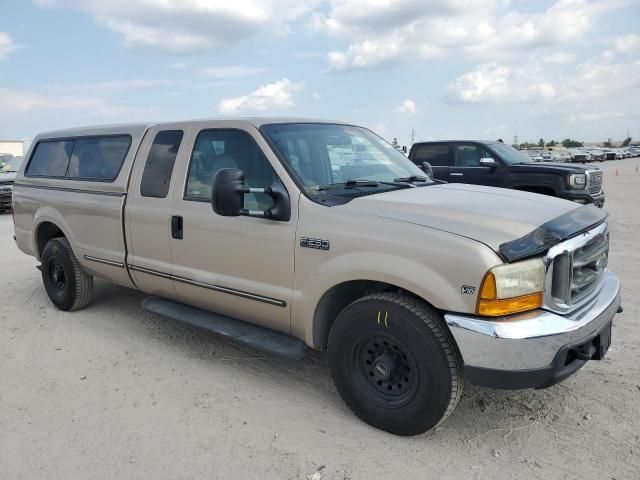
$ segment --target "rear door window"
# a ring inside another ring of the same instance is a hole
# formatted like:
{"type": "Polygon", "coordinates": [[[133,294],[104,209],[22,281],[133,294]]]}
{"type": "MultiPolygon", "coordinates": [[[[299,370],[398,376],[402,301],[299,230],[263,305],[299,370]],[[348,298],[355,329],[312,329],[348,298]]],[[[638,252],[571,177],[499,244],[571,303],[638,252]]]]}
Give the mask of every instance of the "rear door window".
{"type": "Polygon", "coordinates": [[[165,198],[168,193],[174,165],[183,136],[183,130],[165,130],[157,133],[152,144],[145,164],[140,187],[141,196],[148,197],[165,198]]]}
{"type": "Polygon", "coordinates": [[[64,177],[66,173],[73,148],[74,141],[61,140],[63,141],[47,141],[38,143],[33,154],[25,173],[26,176],[64,177]]]}
{"type": "Polygon", "coordinates": [[[71,179],[84,179],[106,181],[113,181],[117,176],[123,163],[129,149],[131,142],[131,137],[127,135],[117,136],[76,138],[74,147],[67,173],[67,177],[71,179]]]}
{"type": "Polygon", "coordinates": [[[443,144],[421,145],[417,147],[413,158],[413,162],[418,165],[421,165],[424,161],[428,162],[433,166],[450,166],[449,144],[443,144]]]}

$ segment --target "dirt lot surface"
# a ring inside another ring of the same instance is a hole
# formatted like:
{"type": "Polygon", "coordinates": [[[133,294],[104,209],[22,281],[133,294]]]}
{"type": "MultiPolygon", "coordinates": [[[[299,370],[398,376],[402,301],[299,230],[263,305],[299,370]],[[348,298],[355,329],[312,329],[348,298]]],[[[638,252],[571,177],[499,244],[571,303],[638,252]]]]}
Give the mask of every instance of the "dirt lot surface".
{"type": "Polygon", "coordinates": [[[323,479],[525,478],[640,479],[640,302],[635,296],[640,289],[640,172],[634,172],[639,159],[606,163],[605,186],[612,233],[610,268],[622,279],[624,313],[615,318],[612,349],[605,360],[591,363],[562,384],[540,391],[506,392],[467,386],[463,399],[451,417],[431,434],[403,439],[373,429],[353,416],[338,397],[322,354],[310,354],[301,362],[282,361],[142,311],[142,293],[97,281],[94,301],[86,310],[68,314],[56,310],[47,299],[33,258],[25,256],[14,246],[11,214],[0,215],[0,237],[2,296],[0,307],[0,479],[304,479],[318,470],[323,479]]]}

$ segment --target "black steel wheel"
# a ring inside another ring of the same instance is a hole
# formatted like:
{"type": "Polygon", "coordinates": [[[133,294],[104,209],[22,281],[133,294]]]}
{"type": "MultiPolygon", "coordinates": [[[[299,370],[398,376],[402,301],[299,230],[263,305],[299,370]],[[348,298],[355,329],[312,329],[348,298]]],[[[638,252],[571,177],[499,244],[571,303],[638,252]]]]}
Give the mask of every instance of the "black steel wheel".
{"type": "Polygon", "coordinates": [[[91,298],[93,283],[93,277],[83,270],[73,252],[67,238],[59,237],[48,241],[43,251],[41,269],[43,282],[49,298],[57,308],[66,311],[74,310],[82,308],[88,304],[91,298]]]}
{"type": "Polygon", "coordinates": [[[409,296],[392,293],[381,293],[364,297],[352,303],[339,314],[330,331],[328,345],[328,358],[335,384],[344,401],[358,417],[373,426],[398,435],[414,435],[426,432],[441,422],[452,412],[460,398],[463,386],[463,363],[456,344],[441,315],[426,303],[409,296]]]}
{"type": "Polygon", "coordinates": [[[417,373],[417,364],[412,352],[400,339],[385,332],[372,332],[363,335],[354,349],[352,372],[353,382],[362,394],[369,397],[371,401],[384,408],[399,408],[411,401],[417,392],[420,379],[417,373]]]}
{"type": "Polygon", "coordinates": [[[63,265],[59,258],[55,257],[49,259],[47,271],[52,292],[55,296],[60,298],[63,297],[66,290],[67,285],[65,273],[63,265]]]}

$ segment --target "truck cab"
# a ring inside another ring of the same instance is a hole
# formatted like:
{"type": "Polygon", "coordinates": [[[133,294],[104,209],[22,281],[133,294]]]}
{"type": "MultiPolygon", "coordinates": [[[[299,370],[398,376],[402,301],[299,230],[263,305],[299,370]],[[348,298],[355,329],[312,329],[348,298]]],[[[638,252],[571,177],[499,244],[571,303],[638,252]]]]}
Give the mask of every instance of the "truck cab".
{"type": "Polygon", "coordinates": [[[593,204],[599,207],[604,206],[603,175],[601,170],[595,167],[584,165],[569,165],[565,163],[535,162],[529,156],[502,142],[453,140],[449,141],[419,142],[413,145],[408,156],[419,168],[425,161],[430,164],[436,179],[452,183],[463,183],[508,188],[558,197],[584,204],[593,204]]]}

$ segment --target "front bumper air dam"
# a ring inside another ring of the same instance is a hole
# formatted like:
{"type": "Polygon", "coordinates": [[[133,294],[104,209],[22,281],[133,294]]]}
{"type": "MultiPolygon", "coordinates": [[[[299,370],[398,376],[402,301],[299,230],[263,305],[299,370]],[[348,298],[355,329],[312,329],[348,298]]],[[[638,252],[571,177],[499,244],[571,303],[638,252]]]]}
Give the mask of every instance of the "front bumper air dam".
{"type": "Polygon", "coordinates": [[[585,305],[565,316],[560,315],[541,309],[493,319],[450,313],[445,314],[445,319],[457,343],[465,364],[465,377],[470,383],[493,388],[510,389],[545,388],[562,381],[582,367],[588,359],[601,359],[609,345],[612,319],[620,309],[621,301],[619,280],[607,270],[603,284],[597,295],[585,305]]]}
{"type": "Polygon", "coordinates": [[[592,204],[600,208],[604,207],[605,200],[605,196],[604,191],[598,194],[592,195],[587,194],[585,192],[578,194],[568,193],[559,197],[563,198],[568,200],[577,202],[583,204],[592,204]]]}

